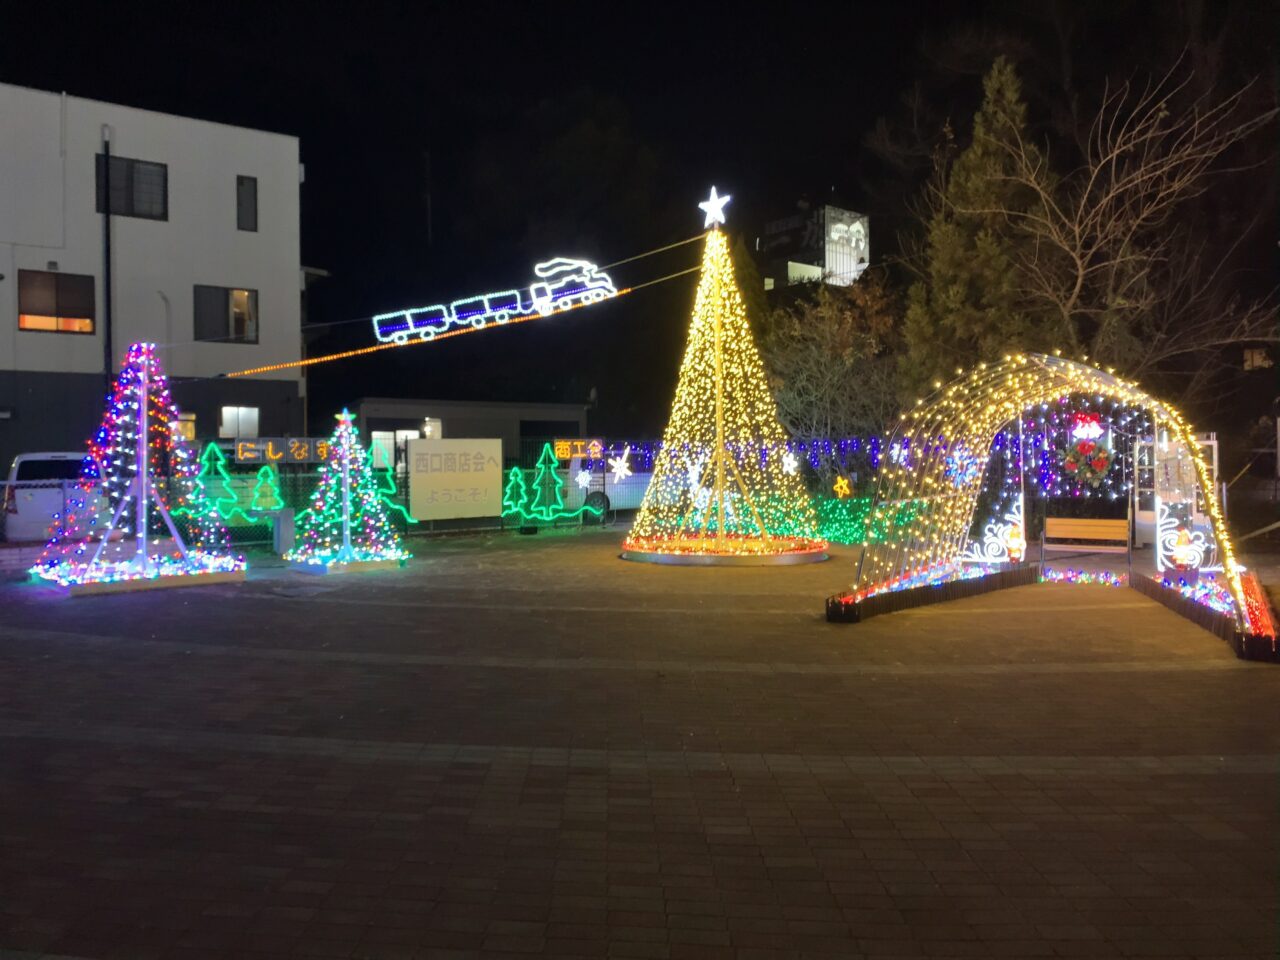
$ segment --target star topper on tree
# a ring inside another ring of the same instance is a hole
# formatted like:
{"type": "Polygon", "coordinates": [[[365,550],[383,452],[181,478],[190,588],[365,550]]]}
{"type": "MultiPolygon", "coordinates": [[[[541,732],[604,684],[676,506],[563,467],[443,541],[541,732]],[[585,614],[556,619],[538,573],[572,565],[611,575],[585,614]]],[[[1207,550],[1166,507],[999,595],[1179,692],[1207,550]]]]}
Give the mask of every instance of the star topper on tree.
{"type": "Polygon", "coordinates": [[[698,203],[699,208],[705,212],[704,228],[711,228],[718,224],[726,223],[724,208],[731,199],[731,195],[717,196],[716,186],[712,185],[708,200],[698,203]]]}

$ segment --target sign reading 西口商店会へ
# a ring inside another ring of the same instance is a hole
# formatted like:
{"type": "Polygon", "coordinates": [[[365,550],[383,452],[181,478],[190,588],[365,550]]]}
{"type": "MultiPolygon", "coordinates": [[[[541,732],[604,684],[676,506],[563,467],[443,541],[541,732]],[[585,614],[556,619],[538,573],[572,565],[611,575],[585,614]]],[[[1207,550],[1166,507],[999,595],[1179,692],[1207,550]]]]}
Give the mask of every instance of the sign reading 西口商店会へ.
{"type": "Polygon", "coordinates": [[[499,516],[502,511],[502,443],[500,439],[413,439],[408,442],[409,495],[410,514],[417,520],[455,519],[499,516]]]}

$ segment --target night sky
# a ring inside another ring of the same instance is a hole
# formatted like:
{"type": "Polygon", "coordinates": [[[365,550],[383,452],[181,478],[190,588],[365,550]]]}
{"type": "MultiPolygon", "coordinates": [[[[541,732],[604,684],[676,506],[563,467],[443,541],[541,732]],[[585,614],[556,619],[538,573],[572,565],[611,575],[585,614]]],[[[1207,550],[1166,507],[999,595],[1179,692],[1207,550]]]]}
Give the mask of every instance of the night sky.
{"type": "MultiPolygon", "coordinates": [[[[912,4],[840,4],[817,19],[778,9],[766,17],[730,7],[728,16],[681,6],[666,15],[632,5],[519,3],[369,4],[345,13],[336,5],[48,4],[10,5],[0,80],[150,109],[298,135],[307,176],[302,195],[303,262],[333,274],[310,291],[309,320],[322,324],[529,282],[533,262],[562,254],[614,261],[700,232],[698,202],[712,183],[734,195],[728,226],[752,234],[764,220],[791,212],[797,197],[830,191],[857,208],[857,144],[887,95],[893,96],[929,10],[912,4]]],[[[568,317],[317,368],[312,374],[313,403],[326,408],[365,395],[583,401],[594,385],[602,402],[596,430],[658,431],[667,411],[695,281],[692,275],[568,317]]],[[[697,263],[696,246],[616,272],[619,284],[638,282],[697,263]]],[[[327,328],[312,352],[362,345],[373,337],[367,324],[327,328]]]]}
{"type": "MultiPolygon", "coordinates": [[[[981,23],[982,8],[960,4],[889,3],[735,6],[467,2],[448,4],[283,5],[11,4],[5,8],[7,43],[0,80],[140,107],[298,135],[307,178],[302,190],[303,263],[333,274],[310,291],[310,321],[325,324],[529,282],[533,262],[561,254],[607,263],[698,233],[702,225],[697,205],[711,184],[732,195],[728,228],[753,238],[764,221],[790,213],[799,197],[833,200],[871,215],[873,260],[883,253],[894,224],[867,182],[874,174],[862,143],[877,117],[891,110],[922,65],[922,41],[962,20],[981,23]]],[[[314,368],[311,383],[313,415],[366,395],[585,402],[592,386],[600,393],[591,429],[614,435],[652,434],[665,422],[696,279],[691,276],[568,316],[314,368]]],[[[696,264],[698,247],[692,246],[615,272],[621,286],[696,264]]],[[[310,346],[313,354],[373,342],[368,323],[325,327],[310,346]]],[[[979,65],[957,96],[977,104],[979,65]]]]}

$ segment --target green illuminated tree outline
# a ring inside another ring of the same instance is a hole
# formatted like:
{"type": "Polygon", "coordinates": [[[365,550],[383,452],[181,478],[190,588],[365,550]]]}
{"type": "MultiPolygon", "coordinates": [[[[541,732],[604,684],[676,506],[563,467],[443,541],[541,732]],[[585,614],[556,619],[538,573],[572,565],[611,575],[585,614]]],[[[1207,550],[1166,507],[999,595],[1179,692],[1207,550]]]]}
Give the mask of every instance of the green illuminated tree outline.
{"type": "Polygon", "coordinates": [[[273,464],[262,465],[257,474],[257,481],[254,487],[250,508],[254,511],[276,511],[284,508],[284,503],[281,497],[277,470],[273,464]]]}
{"type": "Polygon", "coordinates": [[[226,467],[226,457],[215,442],[209,442],[202,453],[200,459],[202,466],[196,478],[196,485],[202,497],[215,509],[224,521],[240,509],[238,497],[232,485],[233,481],[226,467]]]}
{"type": "Polygon", "coordinates": [[[518,516],[523,520],[530,519],[530,515],[526,512],[524,507],[529,495],[524,478],[524,471],[519,467],[514,467],[510,470],[507,484],[504,490],[502,516],[518,516]]]}
{"type": "Polygon", "coordinates": [[[555,455],[551,443],[546,443],[537,463],[537,471],[534,477],[528,512],[532,518],[547,521],[551,521],[565,515],[562,489],[564,485],[557,472],[559,461],[555,455]]]}
{"type": "Polygon", "coordinates": [[[503,499],[503,516],[517,516],[523,521],[553,522],[558,520],[578,518],[585,513],[598,518],[603,512],[602,508],[585,505],[573,510],[565,508],[563,497],[564,482],[557,472],[559,461],[555,455],[552,444],[546,443],[540,455],[532,485],[526,485],[524,470],[515,466],[509,473],[503,499]]]}
{"type": "Polygon", "coordinates": [[[387,455],[385,446],[376,441],[371,443],[368,455],[369,466],[374,475],[378,485],[377,492],[381,501],[386,509],[398,512],[407,524],[417,524],[419,521],[411,515],[403,504],[396,501],[398,492],[394,476],[394,460],[387,455]],[[384,462],[389,465],[380,469],[374,466],[375,462],[374,447],[382,450],[384,455],[384,462]]]}

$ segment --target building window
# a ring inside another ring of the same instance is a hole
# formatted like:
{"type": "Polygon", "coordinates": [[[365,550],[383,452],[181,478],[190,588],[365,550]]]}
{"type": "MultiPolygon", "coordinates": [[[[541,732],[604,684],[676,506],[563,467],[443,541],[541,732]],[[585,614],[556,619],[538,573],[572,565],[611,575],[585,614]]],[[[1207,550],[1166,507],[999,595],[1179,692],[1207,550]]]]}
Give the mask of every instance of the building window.
{"type": "Polygon", "coordinates": [[[196,414],[188,412],[179,412],[177,421],[173,425],[174,432],[177,437],[185,442],[192,443],[196,441],[196,414]]]}
{"type": "Polygon", "coordinates": [[[30,270],[18,270],[19,310],[18,327],[23,330],[61,333],[90,334],[94,333],[95,303],[94,277],[90,276],[30,270]]]}
{"type": "MultiPolygon", "coordinates": [[[[167,221],[167,165],[158,163],[113,156],[110,160],[110,211],[112,215],[125,216],[167,221]]],[[[97,213],[106,213],[107,172],[106,159],[102,153],[96,156],[97,213]]]]}
{"type": "Polygon", "coordinates": [[[1269,368],[1273,365],[1265,348],[1248,347],[1250,348],[1244,348],[1243,369],[1247,371],[1265,369],[1269,368]]]}
{"type": "Polygon", "coordinates": [[[238,230],[256,232],[258,229],[257,178],[248,176],[237,176],[236,180],[237,200],[237,226],[238,230]]]}
{"type": "Polygon", "coordinates": [[[370,438],[370,450],[372,454],[372,464],[374,469],[388,469],[394,466],[395,431],[371,431],[370,438]]]}
{"type": "Polygon", "coordinates": [[[194,286],[194,338],[198,341],[208,341],[257,344],[258,340],[258,292],[254,290],[198,285],[194,286]]]}
{"type": "Polygon", "coordinates": [[[222,406],[221,411],[219,430],[219,437],[224,439],[247,438],[258,438],[259,407],[222,406]]]}

